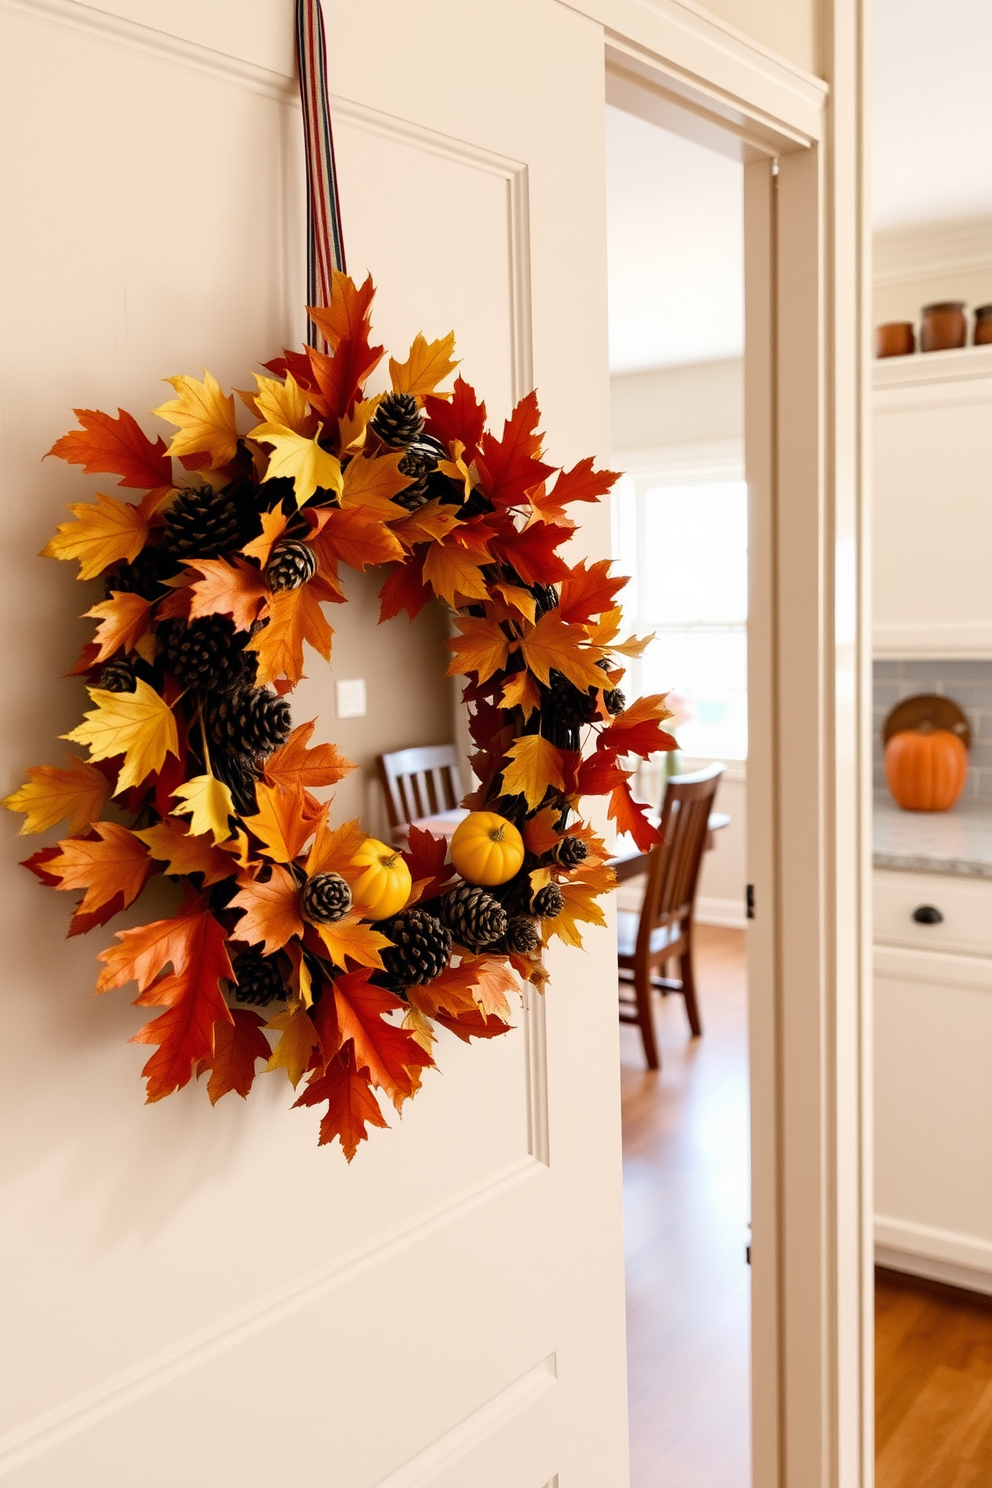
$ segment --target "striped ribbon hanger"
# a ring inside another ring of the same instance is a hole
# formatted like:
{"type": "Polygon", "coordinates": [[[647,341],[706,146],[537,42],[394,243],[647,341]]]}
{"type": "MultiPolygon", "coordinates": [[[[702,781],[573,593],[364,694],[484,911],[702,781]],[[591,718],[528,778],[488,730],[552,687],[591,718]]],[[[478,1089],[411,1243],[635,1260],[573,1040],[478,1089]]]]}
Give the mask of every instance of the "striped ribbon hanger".
{"type": "MultiPolygon", "coordinates": [[[[328,101],[324,28],[320,0],[297,0],[297,46],[299,82],[304,125],[308,198],[308,305],[321,306],[331,303],[332,270],[346,271],[335,162],[328,101]]],[[[324,340],[312,323],[308,323],[308,341],[312,345],[321,349],[324,340]]]]}

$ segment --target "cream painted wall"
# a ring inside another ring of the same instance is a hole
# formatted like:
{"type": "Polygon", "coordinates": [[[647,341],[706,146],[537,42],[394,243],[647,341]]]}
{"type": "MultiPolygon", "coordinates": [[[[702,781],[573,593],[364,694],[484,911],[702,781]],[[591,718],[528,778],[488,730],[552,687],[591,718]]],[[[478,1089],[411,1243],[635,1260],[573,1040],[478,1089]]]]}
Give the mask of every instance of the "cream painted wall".
{"type": "Polygon", "coordinates": [[[818,75],[820,70],[819,43],[820,8],[816,0],[711,0],[705,8],[745,34],[806,71],[818,75]]]}

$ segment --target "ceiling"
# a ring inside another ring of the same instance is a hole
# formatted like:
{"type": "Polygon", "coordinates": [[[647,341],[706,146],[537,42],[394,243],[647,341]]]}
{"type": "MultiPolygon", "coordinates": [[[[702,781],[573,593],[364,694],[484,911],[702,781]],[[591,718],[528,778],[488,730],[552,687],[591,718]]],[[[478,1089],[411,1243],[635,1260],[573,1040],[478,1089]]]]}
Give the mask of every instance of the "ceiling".
{"type": "MultiPolygon", "coordinates": [[[[736,162],[610,106],[606,123],[611,372],[618,373],[740,356],[743,345],[742,217],[742,169],[736,162]]],[[[992,85],[987,74],[992,51],[992,0],[875,0],[872,78],[872,221],[877,231],[937,220],[992,215],[992,85]]]]}

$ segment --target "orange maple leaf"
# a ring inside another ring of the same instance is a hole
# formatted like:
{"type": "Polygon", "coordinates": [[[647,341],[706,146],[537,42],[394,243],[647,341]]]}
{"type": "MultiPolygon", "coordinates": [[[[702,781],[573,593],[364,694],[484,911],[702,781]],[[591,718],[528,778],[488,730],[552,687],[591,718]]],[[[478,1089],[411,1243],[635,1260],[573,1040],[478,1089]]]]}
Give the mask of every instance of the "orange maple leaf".
{"type": "Polygon", "coordinates": [[[456,615],[455,622],[461,634],[445,641],[445,646],[456,654],[447,671],[447,675],[452,676],[474,672],[480,685],[505,667],[508,658],[509,644],[506,636],[498,624],[490,619],[456,615]]]}
{"type": "Polygon", "coordinates": [[[457,542],[434,543],[428,548],[423,567],[423,578],[433,589],[435,594],[455,609],[464,601],[487,598],[488,587],[480,566],[488,561],[487,555],[470,552],[457,542]]]}
{"type": "Polygon", "coordinates": [[[541,436],[536,430],[540,417],[536,392],[532,391],[520,401],[509,419],[505,421],[502,438],[498,440],[489,432],[483,433],[478,464],[481,483],[488,496],[496,505],[509,507],[521,503],[529,490],[539,486],[554,469],[540,460],[541,436]]]}
{"type": "Polygon", "coordinates": [[[66,434],[54,444],[48,454],[82,466],[87,474],[110,473],[121,476],[118,486],[150,490],[172,488],[172,467],[163,438],[158,437],[153,445],[131,414],[119,408],[117,419],[97,410],[73,409],[83,428],[66,434]]]}
{"type": "Polygon", "coordinates": [[[395,1105],[415,1091],[416,1082],[411,1073],[433,1065],[432,1056],[420,1046],[409,1031],[386,1021],[383,1015],[404,1007],[400,999],[383,989],[370,984],[367,970],[339,975],[333,983],[334,1002],[342,1043],[352,1040],[355,1065],[358,1070],[367,1070],[370,1084],[383,1090],[395,1105]]]}
{"type": "Polygon", "coordinates": [[[214,845],[212,834],[192,835],[188,823],[170,815],[151,827],[134,833],[146,844],[152,858],[165,863],[165,873],[174,876],[184,876],[194,873],[203,873],[203,886],[207,887],[236,873],[237,864],[231,854],[214,845]]]}
{"type": "Polygon", "coordinates": [[[406,516],[405,509],[390,499],[409,486],[413,479],[398,469],[403,456],[401,452],[380,455],[376,457],[357,455],[350,460],[344,469],[343,488],[340,499],[342,508],[362,511],[369,515],[376,515],[383,521],[400,521],[406,516]]]}
{"type": "Polygon", "coordinates": [[[272,868],[268,882],[256,879],[241,883],[241,891],[230,900],[230,908],[245,911],[232,930],[233,938],[253,944],[262,944],[264,954],[269,955],[280,949],[294,936],[302,934],[301,895],[299,884],[288,870],[276,864],[272,868]]]}
{"type": "Polygon", "coordinates": [[[501,707],[506,710],[517,708],[522,710],[525,723],[541,704],[541,695],[536,682],[529,672],[521,671],[509,677],[502,688],[501,707]]]}
{"type": "Polygon", "coordinates": [[[611,560],[599,560],[590,566],[583,560],[572,568],[561,584],[558,613],[565,622],[589,622],[594,617],[612,612],[616,604],[616,595],[629,581],[626,576],[610,576],[611,560]]]}
{"type": "Polygon", "coordinates": [[[510,762],[503,771],[503,792],[507,795],[524,795],[529,808],[533,809],[541,805],[550,786],[559,790],[564,788],[561,753],[555,746],[538,734],[520,736],[506,752],[510,762]]]}
{"type": "Polygon", "coordinates": [[[93,828],[97,838],[69,838],[59,842],[60,854],[46,862],[46,871],[60,880],[55,886],[61,890],[85,889],[85,894],[78,908],[81,914],[91,914],[120,894],[122,898],[121,908],[127,907],[138,897],[152,871],[152,862],[145,844],[126,828],[111,822],[96,822],[93,828]]]}
{"type": "Polygon", "coordinates": [[[342,340],[366,337],[370,331],[371,307],[375,290],[370,274],[359,288],[349,274],[332,268],[331,303],[327,306],[307,307],[309,317],[334,352],[342,340]]]}
{"type": "Polygon", "coordinates": [[[370,565],[380,565],[404,558],[403,546],[377,514],[357,506],[346,510],[334,508],[323,509],[313,514],[319,525],[312,543],[320,571],[336,580],[339,561],[351,568],[362,572],[370,565]]]}
{"type": "Polygon", "coordinates": [[[303,646],[304,640],[315,648],[326,661],[330,659],[333,632],[320,607],[320,598],[332,598],[314,580],[295,589],[271,594],[268,623],[248,643],[247,649],[258,654],[258,684],[263,685],[284,677],[293,687],[303,677],[303,646]]]}
{"type": "Polygon", "coordinates": [[[246,556],[255,558],[263,569],[271,555],[272,549],[285,530],[289,520],[279,507],[274,511],[261,513],[260,518],[263,530],[261,535],[245,545],[240,551],[246,556]]]}
{"type": "Polygon", "coordinates": [[[552,919],[542,921],[542,932],[546,944],[553,935],[576,947],[581,947],[583,943],[579,923],[590,923],[596,925],[606,925],[606,918],[603,909],[596,901],[597,896],[615,885],[615,877],[611,869],[604,867],[595,870],[581,878],[564,880],[558,885],[564,902],[562,910],[552,919]],[[598,879],[592,879],[593,874],[601,875],[598,879]]]}
{"type": "Polygon", "coordinates": [[[676,739],[660,728],[660,723],[674,715],[666,705],[666,695],[652,695],[639,698],[628,708],[614,718],[610,725],[600,733],[597,743],[597,750],[615,755],[633,753],[645,758],[656,752],[677,749],[676,739]]]}
{"type": "Polygon", "coordinates": [[[212,1061],[215,1053],[215,1032],[217,1023],[232,1024],[233,1017],[221,990],[221,981],[233,977],[224,930],[208,911],[200,911],[180,922],[185,930],[179,964],[140,993],[134,1005],[166,1007],[166,1011],[139,1031],[130,1042],[159,1045],[141,1072],[147,1081],[147,1102],[155,1102],[187,1084],[196,1066],[202,1061],[212,1061]]]}
{"type": "Polygon", "coordinates": [[[306,1071],[317,1061],[322,1065],[327,1062],[321,1055],[321,1041],[314,1022],[303,1005],[298,1003],[288,1007],[271,1019],[267,1027],[280,1033],[280,1038],[273,1050],[267,1066],[270,1072],[282,1067],[294,1089],[306,1071]]]}
{"type": "Polygon", "coordinates": [[[108,600],[100,603],[85,612],[85,616],[100,619],[95,636],[96,651],[90,661],[90,665],[103,661],[119,650],[133,651],[147,631],[152,606],[150,601],[135,593],[115,591],[108,600]]]}
{"type": "Polygon", "coordinates": [[[647,852],[663,840],[659,830],[647,820],[648,805],[634,801],[628,781],[624,780],[611,790],[608,817],[615,821],[619,832],[631,835],[641,852],[647,852]]]}
{"type": "Polygon", "coordinates": [[[328,1107],[320,1123],[319,1145],[340,1139],[346,1159],[350,1163],[362,1141],[367,1140],[367,1127],[371,1125],[382,1128],[389,1127],[371,1087],[367,1075],[356,1070],[349,1053],[342,1053],[314,1076],[294,1106],[312,1106],[327,1101],[328,1107]]]}
{"type": "Polygon", "coordinates": [[[229,1091],[235,1091],[243,1098],[247,1097],[254,1079],[256,1062],[260,1059],[268,1062],[271,1052],[270,1045],[262,1032],[263,1020],[256,1012],[235,1007],[232,1011],[232,1022],[218,1021],[214,1027],[214,1050],[212,1056],[198,1061],[197,1074],[212,1071],[207,1090],[212,1105],[229,1091]]]}
{"type": "Polygon", "coordinates": [[[289,789],[298,786],[308,789],[335,785],[356,767],[341,755],[336,745],[324,743],[309,749],[308,745],[315,727],[316,719],[295,728],[284,744],[264,761],[264,775],[267,783],[289,789]]]}
{"type": "Polygon", "coordinates": [[[315,926],[333,964],[344,970],[350,960],[359,966],[377,970],[383,969],[380,951],[391,944],[388,938],[360,919],[359,911],[354,911],[333,924],[315,926]]]}
{"type": "Polygon", "coordinates": [[[531,629],[524,634],[521,641],[521,649],[528,667],[543,684],[548,685],[550,669],[555,668],[581,689],[601,688],[605,678],[603,671],[594,664],[603,657],[600,648],[589,645],[583,626],[567,624],[552,610],[542,616],[531,629]]]}
{"type": "Polygon", "coordinates": [[[312,848],[307,860],[306,871],[309,877],[321,873],[337,873],[351,882],[359,876],[364,869],[355,866],[352,859],[367,838],[357,818],[334,828],[329,827],[326,816],[319,823],[312,848]]]}
{"type": "Polygon", "coordinates": [[[557,830],[553,823],[560,818],[560,808],[555,805],[551,805],[525,821],[522,833],[527,850],[537,857],[543,857],[553,849],[561,839],[562,833],[557,830]]]}
{"type": "Polygon", "coordinates": [[[249,630],[260,615],[270,597],[268,586],[260,570],[244,560],[236,559],[231,563],[221,559],[187,559],[186,566],[200,573],[201,577],[192,584],[192,600],[189,613],[192,619],[218,613],[231,615],[236,630],[249,630]]]}
{"type": "Polygon", "coordinates": [[[245,827],[259,839],[267,856],[275,861],[288,864],[297,857],[323,817],[326,808],[308,797],[300,785],[288,790],[262,783],[256,787],[257,814],[243,819],[245,827]]]}
{"type": "Polygon", "coordinates": [[[587,457],[578,462],[570,471],[561,470],[552,489],[540,498],[532,498],[532,502],[540,518],[547,521],[569,521],[564,510],[566,504],[576,501],[595,502],[609,492],[620,476],[619,472],[593,470],[593,458],[587,457]]]}
{"type": "Polygon", "coordinates": [[[133,561],[144,546],[148,537],[150,520],[155,508],[154,491],[138,505],[122,502],[111,496],[96,492],[94,502],[71,503],[68,508],[76,520],[60,524],[41,555],[64,561],[76,559],[81,567],[77,578],[84,580],[95,577],[112,564],[123,560],[133,561]]]}
{"type": "Polygon", "coordinates": [[[85,831],[91,822],[99,817],[110,791],[110,783],[98,769],[76,756],[70,756],[70,768],[44,766],[28,768],[28,782],[3,800],[2,806],[26,816],[18,835],[34,835],[44,832],[64,818],[68,819],[70,833],[75,836],[85,831]]]}

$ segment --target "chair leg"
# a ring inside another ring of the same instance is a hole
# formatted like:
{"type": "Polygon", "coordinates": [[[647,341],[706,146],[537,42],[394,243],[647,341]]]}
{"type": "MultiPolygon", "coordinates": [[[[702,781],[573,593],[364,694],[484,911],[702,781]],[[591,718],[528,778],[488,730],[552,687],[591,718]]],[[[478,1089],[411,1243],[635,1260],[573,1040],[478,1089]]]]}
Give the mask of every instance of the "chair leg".
{"type": "Polygon", "coordinates": [[[697,1038],[703,1033],[696,992],[694,975],[691,930],[687,936],[687,944],[679,959],[683,996],[692,1035],[697,1038]]]}
{"type": "Polygon", "coordinates": [[[646,968],[635,966],[634,983],[639,1025],[642,1037],[648,1069],[657,1070],[661,1067],[653,1022],[652,993],[650,975],[646,968]]]}

